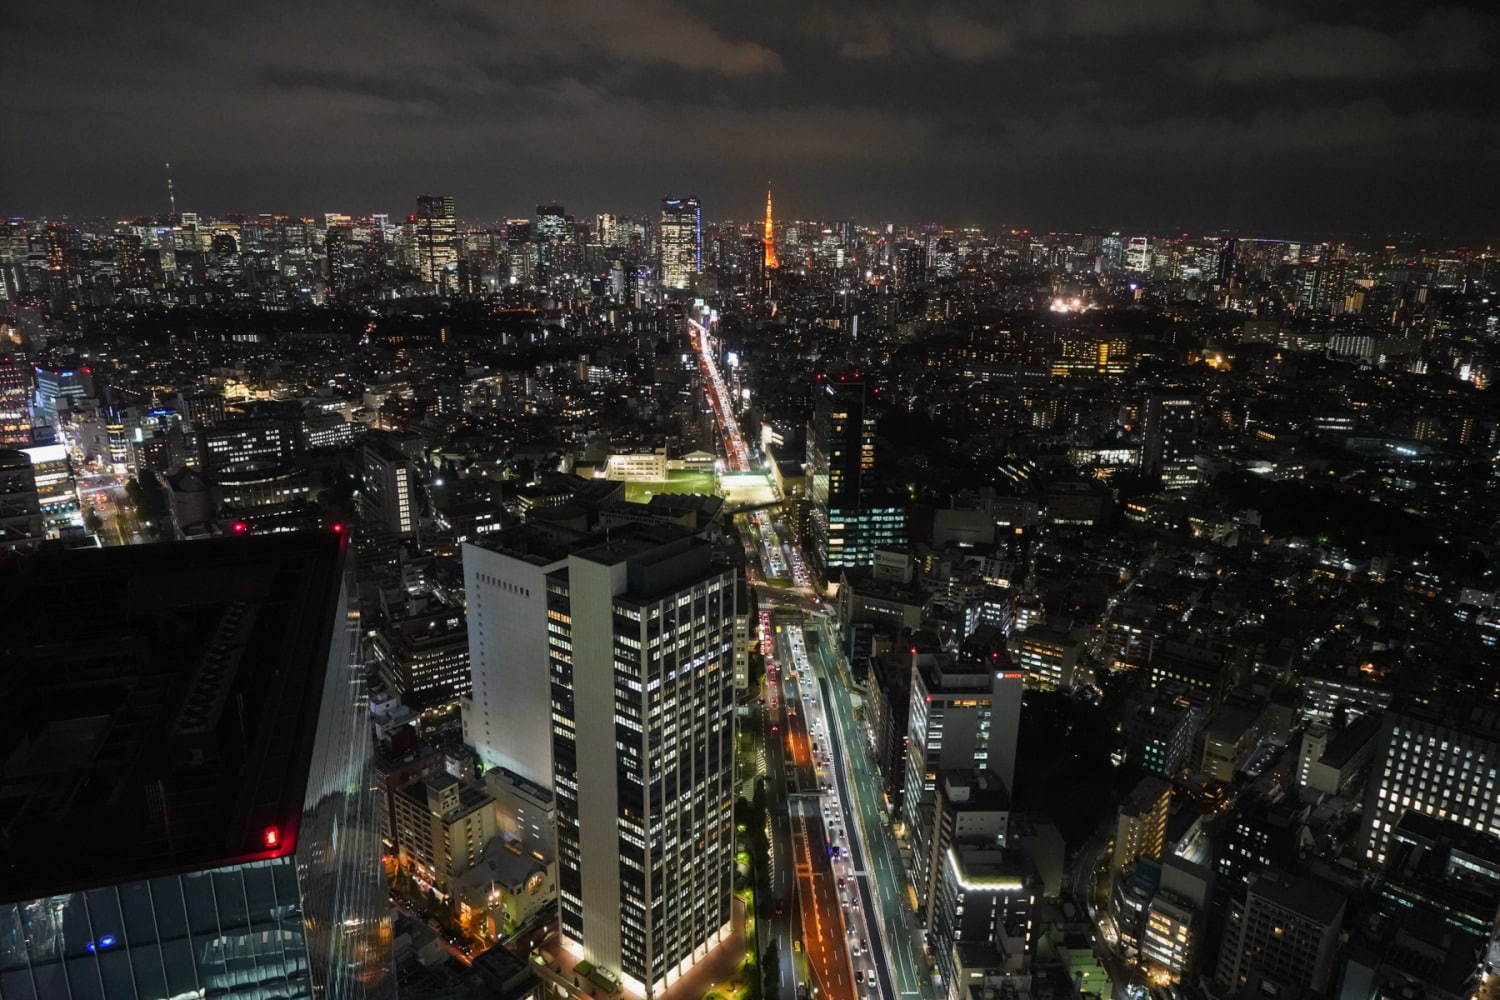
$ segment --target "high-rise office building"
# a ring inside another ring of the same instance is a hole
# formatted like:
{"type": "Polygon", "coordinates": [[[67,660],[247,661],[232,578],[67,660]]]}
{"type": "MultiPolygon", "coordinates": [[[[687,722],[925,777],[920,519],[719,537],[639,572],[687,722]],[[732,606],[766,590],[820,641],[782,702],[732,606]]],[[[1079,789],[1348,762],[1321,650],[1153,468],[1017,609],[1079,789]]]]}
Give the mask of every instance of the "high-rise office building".
{"type": "Polygon", "coordinates": [[[1190,489],[1199,483],[1200,475],[1196,459],[1199,440],[1198,430],[1201,408],[1200,399],[1189,394],[1155,393],[1148,398],[1144,413],[1142,440],[1142,465],[1145,473],[1161,476],[1164,490],[1175,491],[1190,489]]]}
{"type": "Polygon", "coordinates": [[[1237,260],[1238,240],[1233,237],[1227,237],[1220,240],[1217,249],[1217,263],[1215,276],[1220,283],[1227,283],[1237,276],[1237,260]]]}
{"type": "MultiPolygon", "coordinates": [[[[914,654],[908,716],[907,763],[903,805],[904,817],[918,867],[929,857],[934,805],[939,774],[950,771],[989,769],[1008,791],[1014,780],[1016,750],[1023,685],[1020,672],[995,668],[985,661],[954,661],[928,654],[914,654]]],[[[926,887],[920,872],[916,879],[919,890],[926,887]]]]}
{"type": "Polygon", "coordinates": [[[907,766],[906,753],[910,699],[911,668],[907,656],[897,653],[889,653],[873,658],[866,687],[865,708],[874,749],[877,768],[882,778],[882,791],[887,810],[893,815],[902,813],[907,766]]]}
{"type": "Polygon", "coordinates": [[[568,233],[568,220],[563,204],[537,204],[529,236],[535,245],[535,279],[543,282],[566,263],[565,243],[568,233]]]}
{"type": "Polygon", "coordinates": [[[325,254],[327,262],[327,291],[330,296],[339,297],[349,295],[354,266],[353,227],[347,223],[328,226],[325,235],[325,254]]]}
{"type": "Polygon", "coordinates": [[[1037,885],[1032,868],[1019,853],[1008,849],[1009,792],[992,772],[982,770],[949,772],[941,775],[933,835],[925,921],[933,954],[949,1000],[968,996],[965,986],[978,980],[992,982],[1029,971],[1037,885]]]}
{"type": "Polygon", "coordinates": [[[927,256],[925,248],[920,245],[903,243],[896,248],[894,255],[895,284],[898,290],[907,291],[920,287],[927,281],[927,256]]]}
{"type": "Polygon", "coordinates": [[[6,998],[276,997],[339,1000],[392,997],[387,890],[380,862],[380,807],[370,768],[369,725],[358,654],[360,626],[341,535],[315,533],[45,552],[0,580],[0,659],[5,665],[0,713],[0,800],[5,802],[7,851],[0,860],[0,990],[6,998]],[[58,608],[78,607],[87,606],[59,628],[58,608]]]}
{"type": "Polygon", "coordinates": [[[31,366],[24,361],[9,357],[0,357],[0,448],[30,445],[31,441],[31,366]]]}
{"type": "Polygon", "coordinates": [[[36,424],[56,425],[58,421],[58,411],[66,407],[75,407],[85,399],[94,395],[94,386],[91,368],[82,366],[62,367],[37,366],[34,370],[35,394],[35,407],[33,411],[33,419],[36,424]]]}
{"type": "Polygon", "coordinates": [[[1500,710],[1492,704],[1480,704],[1464,716],[1445,715],[1414,707],[1394,708],[1386,713],[1381,733],[1374,740],[1378,748],[1368,781],[1361,833],[1362,852],[1366,863],[1385,865],[1393,832],[1407,811],[1446,820],[1490,836],[1500,836],[1500,796],[1497,792],[1497,771],[1500,767],[1500,710]]]}
{"type": "Polygon", "coordinates": [[[660,264],[663,286],[673,289],[687,289],[691,283],[692,276],[702,272],[702,228],[701,209],[698,199],[693,197],[676,198],[668,197],[662,200],[659,247],[660,264]]]}
{"type": "Polygon", "coordinates": [[[413,217],[420,280],[425,284],[433,286],[443,295],[452,290],[456,277],[457,264],[456,217],[453,197],[446,195],[422,195],[417,198],[417,214],[413,217]]]}
{"type": "Polygon", "coordinates": [[[560,931],[565,947],[618,976],[629,990],[656,997],[730,935],[733,862],[734,728],[732,673],[736,573],[717,561],[707,541],[627,528],[601,544],[569,554],[567,566],[547,576],[547,615],[550,634],[554,778],[557,800],[560,931]]]}
{"type": "Polygon", "coordinates": [[[548,649],[551,630],[547,613],[547,576],[566,568],[569,553],[580,545],[577,533],[524,523],[492,534],[481,542],[464,544],[462,553],[469,635],[471,690],[462,707],[465,742],[475,749],[486,769],[502,767],[543,788],[552,790],[551,686],[548,649]]]}
{"type": "Polygon", "coordinates": [[[812,422],[807,434],[807,475],[810,510],[809,524],[814,560],[819,570],[830,578],[844,567],[866,567],[873,563],[873,548],[859,528],[866,494],[865,479],[874,466],[876,419],[867,409],[866,389],[862,382],[838,381],[825,383],[815,396],[812,422]]]}
{"type": "Polygon", "coordinates": [[[366,518],[374,525],[396,535],[409,535],[416,529],[418,515],[418,502],[416,492],[416,471],[409,459],[386,440],[366,440],[362,448],[363,482],[361,502],[366,518]]]}

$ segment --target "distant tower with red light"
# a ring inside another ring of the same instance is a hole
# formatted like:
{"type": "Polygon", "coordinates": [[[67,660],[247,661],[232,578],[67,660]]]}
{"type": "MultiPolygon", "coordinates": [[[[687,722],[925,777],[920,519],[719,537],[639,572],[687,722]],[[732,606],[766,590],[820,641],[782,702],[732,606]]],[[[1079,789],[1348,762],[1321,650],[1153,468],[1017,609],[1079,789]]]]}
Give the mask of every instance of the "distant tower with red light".
{"type": "Polygon", "coordinates": [[[780,268],[775,246],[772,192],[768,184],[764,218],[763,235],[763,265],[767,271],[780,268]]]}

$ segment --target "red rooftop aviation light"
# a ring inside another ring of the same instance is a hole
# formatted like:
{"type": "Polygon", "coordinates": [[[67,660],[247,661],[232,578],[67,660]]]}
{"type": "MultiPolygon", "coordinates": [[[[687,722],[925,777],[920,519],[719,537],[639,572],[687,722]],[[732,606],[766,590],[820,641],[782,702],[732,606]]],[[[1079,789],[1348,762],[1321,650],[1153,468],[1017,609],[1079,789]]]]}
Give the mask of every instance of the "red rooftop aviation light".
{"type": "Polygon", "coordinates": [[[269,826],[264,829],[263,836],[264,845],[268,848],[276,848],[280,846],[281,840],[281,834],[278,826],[269,826]]]}
{"type": "Polygon", "coordinates": [[[233,522],[232,529],[235,534],[244,534],[248,532],[250,526],[245,522],[241,521],[233,522]]]}
{"type": "Polygon", "coordinates": [[[331,526],[332,532],[336,534],[343,534],[346,530],[345,526],[340,522],[334,522],[331,526]]]}

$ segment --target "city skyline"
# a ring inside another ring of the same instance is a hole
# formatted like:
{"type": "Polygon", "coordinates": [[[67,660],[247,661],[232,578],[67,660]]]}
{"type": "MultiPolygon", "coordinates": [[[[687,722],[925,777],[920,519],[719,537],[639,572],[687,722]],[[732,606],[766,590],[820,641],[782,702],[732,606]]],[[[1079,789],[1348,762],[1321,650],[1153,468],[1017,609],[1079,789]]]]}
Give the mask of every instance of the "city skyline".
{"type": "Polygon", "coordinates": [[[1500,1000],[1500,285],[1498,13],[1474,0],[1410,11],[1392,0],[1318,12],[1289,0],[772,1],[739,7],[696,0],[372,0],[165,7],[17,0],[0,54],[0,534],[0,1000],[392,1000],[1500,1000]]]}
{"type": "Polygon", "coordinates": [[[180,204],[208,213],[403,203],[411,189],[450,191],[480,219],[550,196],[592,212],[653,204],[664,191],[695,191],[715,217],[753,218],[766,177],[775,177],[783,215],[923,219],[1054,228],[1321,230],[1419,229],[1471,242],[1494,236],[1497,221],[1483,185],[1495,162],[1500,124],[1484,96],[1495,89],[1493,17],[1480,4],[1432,8],[1415,17],[1395,4],[1365,5],[1355,20],[1319,20],[1278,4],[1156,0],[1124,10],[1092,0],[1003,11],[944,4],[916,14],[887,4],[746,11],[657,1],[601,12],[581,3],[487,7],[453,2],[415,16],[390,7],[256,5],[150,20],[120,9],[26,3],[14,12],[1,84],[17,98],[0,107],[0,131],[28,137],[0,169],[8,214],[79,216],[160,211],[165,204],[165,162],[172,162],[180,204]]]}

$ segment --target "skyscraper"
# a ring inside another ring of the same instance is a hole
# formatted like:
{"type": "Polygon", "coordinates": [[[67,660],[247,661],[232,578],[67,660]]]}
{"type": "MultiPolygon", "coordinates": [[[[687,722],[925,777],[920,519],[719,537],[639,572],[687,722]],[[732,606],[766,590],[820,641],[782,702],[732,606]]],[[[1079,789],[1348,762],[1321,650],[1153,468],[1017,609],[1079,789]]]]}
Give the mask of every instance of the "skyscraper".
{"type": "Polygon", "coordinates": [[[55,426],[58,422],[60,409],[80,406],[85,399],[94,395],[94,385],[91,368],[85,367],[63,367],[35,366],[34,371],[35,391],[33,417],[35,423],[55,426]]]}
{"type": "Polygon", "coordinates": [[[865,474],[874,468],[876,420],[866,409],[866,387],[860,382],[827,382],[815,397],[812,424],[807,433],[807,470],[813,559],[824,576],[835,576],[838,569],[871,565],[873,551],[860,530],[865,474]]]}
{"type": "Polygon", "coordinates": [[[697,198],[690,197],[680,198],[666,197],[662,201],[659,251],[663,286],[673,289],[684,289],[690,286],[692,275],[702,272],[702,231],[701,208],[697,198]]]}
{"type": "Polygon", "coordinates": [[[30,413],[31,391],[31,368],[26,362],[10,357],[0,357],[0,448],[29,445],[31,441],[31,422],[30,413]]]}
{"type": "Polygon", "coordinates": [[[350,224],[328,226],[325,235],[325,250],[327,261],[327,289],[330,296],[336,297],[347,296],[350,290],[350,281],[353,270],[353,250],[352,245],[353,229],[350,224]]]}
{"type": "Polygon", "coordinates": [[[63,998],[269,997],[371,1000],[392,996],[387,889],[380,864],[379,801],[372,778],[369,725],[358,655],[360,625],[341,534],[307,533],[42,553],[0,582],[5,697],[0,702],[0,796],[6,804],[6,851],[0,866],[0,985],[5,997],[63,998]],[[56,613],[89,593],[88,610],[59,627],[56,613]]]}
{"type": "Polygon", "coordinates": [[[732,674],[735,603],[735,571],[716,562],[709,543],[692,536],[674,538],[641,529],[624,529],[602,544],[570,554],[566,566],[547,576],[547,614],[550,637],[554,779],[557,798],[560,930],[565,947],[618,975],[628,990],[656,997],[730,934],[733,863],[734,731],[732,674]]]}
{"type": "Polygon", "coordinates": [[[446,195],[424,195],[417,198],[417,214],[414,218],[419,273],[422,283],[435,287],[440,294],[445,294],[452,289],[456,277],[457,257],[455,204],[453,197],[446,195]]]}
{"type": "MultiPolygon", "coordinates": [[[[954,661],[943,655],[914,656],[908,717],[907,768],[903,809],[914,857],[919,865],[929,857],[937,785],[943,772],[989,769],[1008,792],[1013,785],[1023,683],[1020,672],[997,669],[989,660],[965,659],[954,661]]],[[[918,873],[917,885],[925,900],[927,881],[918,873]]]]}
{"type": "Polygon", "coordinates": [[[767,271],[779,268],[779,262],[776,250],[773,212],[772,191],[768,184],[764,219],[762,243],[763,247],[763,266],[767,271]]]}
{"type": "Polygon", "coordinates": [[[1196,460],[1200,411],[1200,400],[1193,395],[1170,393],[1154,393],[1148,399],[1144,414],[1142,457],[1142,468],[1148,474],[1161,476],[1164,490],[1175,491],[1189,489],[1198,484],[1200,478],[1196,460]]]}
{"type": "Polygon", "coordinates": [[[361,501],[367,518],[374,524],[396,535],[409,535],[416,529],[418,516],[418,504],[416,492],[416,473],[410,460],[387,441],[366,439],[362,449],[363,485],[361,501]]]}
{"type": "Polygon", "coordinates": [[[565,257],[564,246],[568,230],[568,221],[563,204],[537,204],[531,227],[530,235],[536,247],[536,279],[543,282],[562,266],[565,257]]]}
{"type": "Polygon", "coordinates": [[[462,549],[470,649],[471,692],[462,705],[465,742],[476,749],[485,768],[503,767],[546,789],[552,789],[551,689],[548,648],[551,629],[547,613],[547,575],[566,569],[568,554],[580,544],[565,531],[553,531],[534,524],[522,524],[497,532],[477,544],[466,543],[462,549]]]}
{"type": "Polygon", "coordinates": [[[1036,882],[1029,863],[1008,845],[1009,792],[993,773],[982,769],[943,773],[932,832],[925,919],[928,937],[946,991],[941,995],[954,1000],[971,995],[964,987],[974,981],[1027,973],[1029,966],[1035,914],[1036,882]]]}

